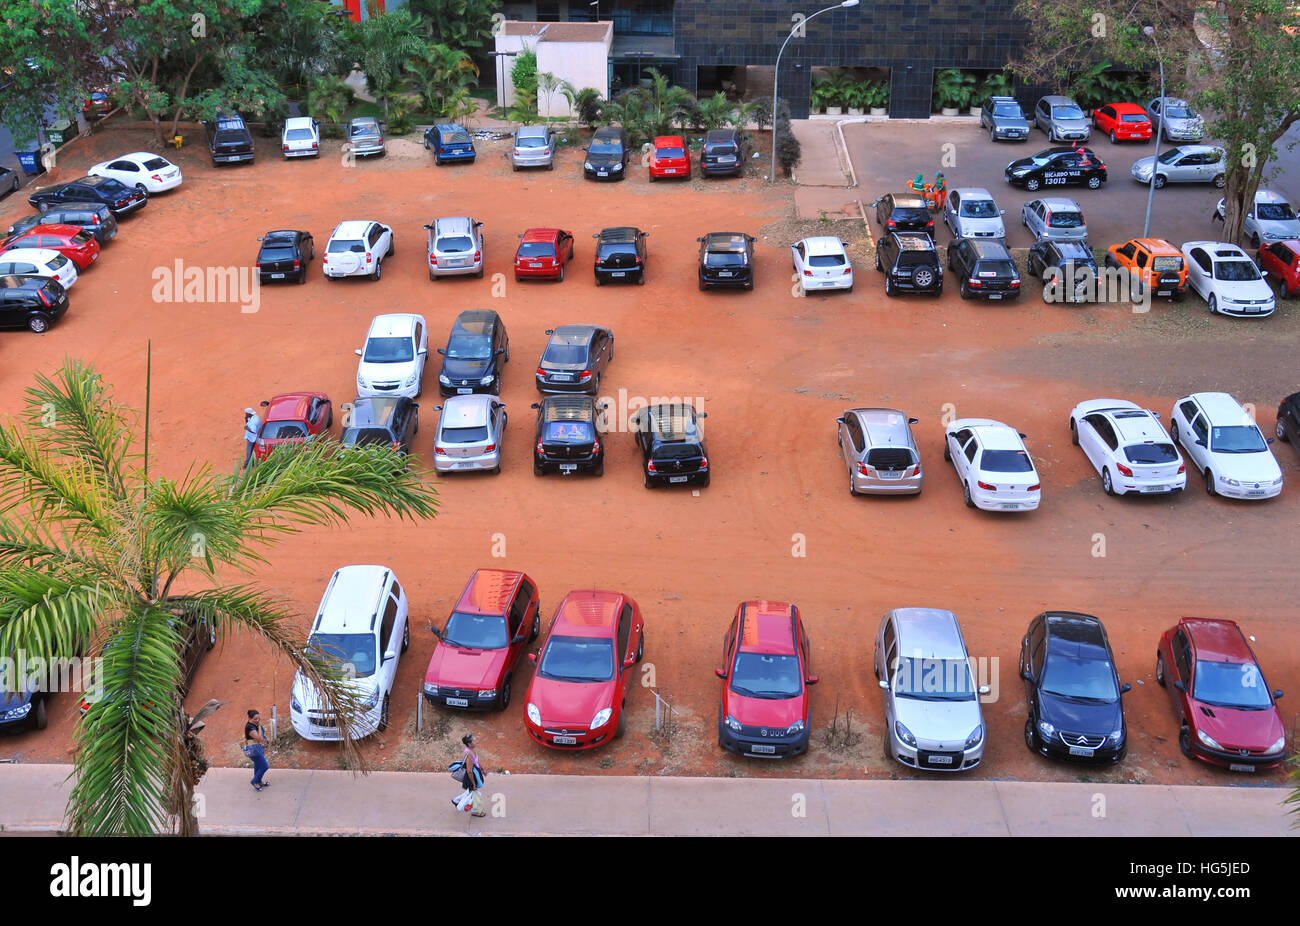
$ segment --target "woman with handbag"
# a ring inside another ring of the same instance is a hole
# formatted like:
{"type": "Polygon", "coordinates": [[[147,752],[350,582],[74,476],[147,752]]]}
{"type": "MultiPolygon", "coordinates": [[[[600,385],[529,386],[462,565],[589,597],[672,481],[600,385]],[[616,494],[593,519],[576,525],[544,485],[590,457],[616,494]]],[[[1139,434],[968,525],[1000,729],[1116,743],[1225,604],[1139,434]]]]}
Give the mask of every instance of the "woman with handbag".
{"type": "Polygon", "coordinates": [[[465,748],[463,760],[452,764],[451,769],[453,777],[462,783],[463,793],[451,801],[457,810],[469,810],[472,816],[485,817],[486,813],[482,810],[481,789],[484,777],[474,746],[473,734],[467,734],[461,739],[465,748]]]}
{"type": "Polygon", "coordinates": [[[265,732],[260,719],[260,713],[254,709],[247,710],[248,721],[245,726],[245,744],[242,751],[253,763],[254,776],[250,783],[255,790],[259,792],[270,783],[263,780],[263,776],[269,769],[269,763],[265,756],[265,732]]]}

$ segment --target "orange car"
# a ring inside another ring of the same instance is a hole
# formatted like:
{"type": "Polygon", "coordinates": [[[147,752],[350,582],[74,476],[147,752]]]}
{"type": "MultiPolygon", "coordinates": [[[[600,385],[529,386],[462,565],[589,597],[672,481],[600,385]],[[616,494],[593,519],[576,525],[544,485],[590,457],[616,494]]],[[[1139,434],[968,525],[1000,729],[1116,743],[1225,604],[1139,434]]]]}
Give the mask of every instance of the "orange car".
{"type": "Polygon", "coordinates": [[[1132,103],[1112,103],[1098,107],[1093,114],[1093,126],[1098,130],[1108,134],[1112,143],[1127,140],[1148,141],[1152,138],[1153,128],[1149,115],[1143,107],[1132,103]]]}
{"type": "Polygon", "coordinates": [[[684,138],[680,136],[661,136],[655,138],[648,166],[648,175],[651,182],[667,177],[689,179],[691,174],[691,164],[684,138]]]}
{"type": "Polygon", "coordinates": [[[1187,271],[1184,259],[1178,248],[1164,239],[1148,238],[1136,238],[1119,245],[1110,246],[1104,264],[1109,268],[1123,268],[1138,279],[1144,290],[1153,292],[1156,296],[1169,296],[1176,300],[1182,298],[1187,289],[1187,271]]]}

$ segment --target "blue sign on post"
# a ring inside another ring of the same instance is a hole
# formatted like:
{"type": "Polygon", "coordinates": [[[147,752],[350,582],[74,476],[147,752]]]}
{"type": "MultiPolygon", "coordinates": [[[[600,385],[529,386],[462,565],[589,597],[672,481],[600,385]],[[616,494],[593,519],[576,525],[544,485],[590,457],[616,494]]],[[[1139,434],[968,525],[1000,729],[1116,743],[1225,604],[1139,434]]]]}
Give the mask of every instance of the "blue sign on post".
{"type": "Polygon", "coordinates": [[[18,151],[16,153],[20,166],[25,173],[30,174],[36,174],[40,172],[38,157],[39,151],[18,151]]]}

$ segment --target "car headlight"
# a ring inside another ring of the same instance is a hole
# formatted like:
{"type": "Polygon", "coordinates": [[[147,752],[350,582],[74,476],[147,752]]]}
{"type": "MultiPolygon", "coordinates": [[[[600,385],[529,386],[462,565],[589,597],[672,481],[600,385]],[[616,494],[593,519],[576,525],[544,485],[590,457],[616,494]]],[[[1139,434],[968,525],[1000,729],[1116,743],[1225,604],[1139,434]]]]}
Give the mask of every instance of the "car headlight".
{"type": "Polygon", "coordinates": [[[1203,744],[1212,749],[1221,750],[1222,748],[1216,741],[1202,730],[1197,730],[1197,737],[1203,744]]]}
{"type": "Polygon", "coordinates": [[[291,712],[296,713],[302,713],[302,707],[300,703],[296,697],[291,697],[291,712]]]}
{"type": "Polygon", "coordinates": [[[451,385],[451,381],[450,378],[443,374],[439,374],[439,377],[438,377],[440,384],[447,385],[451,385]]]}
{"type": "Polygon", "coordinates": [[[1011,175],[1015,177],[1022,177],[1028,173],[1028,168],[1016,168],[1010,170],[1011,175]]]}
{"type": "Polygon", "coordinates": [[[589,160],[583,163],[586,170],[594,170],[595,168],[593,164],[589,160]]]}
{"type": "Polygon", "coordinates": [[[530,722],[539,727],[542,725],[541,721],[540,712],[536,705],[531,702],[527,704],[526,711],[527,716],[530,722]]]}
{"type": "Polygon", "coordinates": [[[1283,477],[1279,476],[1278,478],[1274,480],[1272,484],[1276,486],[1278,485],[1282,485],[1283,481],[1283,477]]]}
{"type": "Polygon", "coordinates": [[[611,165],[611,170],[622,170],[624,165],[620,162],[615,164],[611,165]]]}
{"type": "Polygon", "coordinates": [[[494,380],[495,376],[490,374],[481,378],[480,384],[486,386],[491,385],[494,380]]]}
{"type": "Polygon", "coordinates": [[[737,719],[730,715],[725,715],[724,722],[727,727],[735,732],[740,732],[742,726],[737,719]]]}
{"type": "Polygon", "coordinates": [[[910,746],[917,747],[917,741],[913,734],[901,722],[895,721],[895,734],[901,741],[910,746]]]}
{"type": "Polygon", "coordinates": [[[369,388],[370,384],[368,378],[358,372],[357,379],[357,383],[360,388],[369,388]]]}
{"type": "Polygon", "coordinates": [[[379,693],[377,689],[374,689],[367,693],[360,703],[360,704],[364,709],[369,710],[377,705],[379,698],[379,693]]]}
{"type": "Polygon", "coordinates": [[[1040,720],[1038,727],[1041,735],[1046,739],[1052,738],[1056,732],[1054,725],[1046,721],[1040,720]]]}
{"type": "Polygon", "coordinates": [[[438,692],[438,686],[430,683],[425,683],[423,686],[423,692],[427,695],[436,696],[438,692]]]}
{"type": "Polygon", "coordinates": [[[404,382],[404,386],[408,386],[407,387],[415,385],[418,377],[418,371],[413,371],[407,378],[404,382]]]}
{"type": "Polygon", "coordinates": [[[479,699],[490,699],[496,697],[496,691],[495,687],[490,689],[481,689],[476,692],[479,699]]]}
{"type": "Polygon", "coordinates": [[[1225,477],[1221,475],[1220,479],[1223,483],[1230,486],[1239,487],[1240,483],[1238,480],[1225,477]]]}
{"type": "Polygon", "coordinates": [[[1267,755],[1281,752],[1285,749],[1286,741],[1285,735],[1283,735],[1266,750],[1267,755]]]}
{"type": "Polygon", "coordinates": [[[964,748],[969,750],[978,745],[982,740],[984,733],[983,724],[978,724],[965,741],[964,748]]]}
{"type": "Polygon", "coordinates": [[[1107,740],[1108,745],[1114,746],[1118,746],[1123,739],[1124,731],[1122,727],[1112,732],[1108,737],[1107,740]]]}
{"type": "Polygon", "coordinates": [[[9,711],[6,716],[10,719],[19,719],[27,715],[30,711],[32,707],[32,702],[29,702],[9,711]]]}
{"type": "Polygon", "coordinates": [[[604,725],[608,722],[612,714],[612,708],[606,708],[597,712],[593,718],[589,729],[594,730],[604,725]]]}
{"type": "Polygon", "coordinates": [[[788,736],[800,733],[806,728],[803,720],[799,720],[787,728],[784,735],[788,736]]]}

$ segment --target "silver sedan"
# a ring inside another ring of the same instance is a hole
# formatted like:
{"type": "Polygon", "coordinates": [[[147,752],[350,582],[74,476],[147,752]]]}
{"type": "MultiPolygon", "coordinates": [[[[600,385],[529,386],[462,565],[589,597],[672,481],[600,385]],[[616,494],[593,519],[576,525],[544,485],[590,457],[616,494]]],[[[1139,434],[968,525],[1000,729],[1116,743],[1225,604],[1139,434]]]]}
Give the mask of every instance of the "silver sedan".
{"type": "Polygon", "coordinates": [[[439,473],[486,470],[499,474],[501,469],[502,443],[507,420],[504,403],[492,394],[455,395],[446,399],[443,405],[435,408],[441,412],[434,449],[434,468],[439,473]]]}

